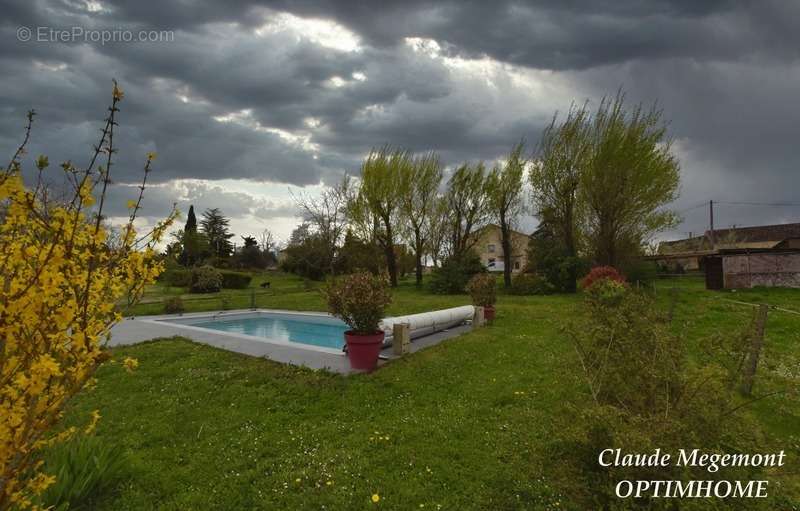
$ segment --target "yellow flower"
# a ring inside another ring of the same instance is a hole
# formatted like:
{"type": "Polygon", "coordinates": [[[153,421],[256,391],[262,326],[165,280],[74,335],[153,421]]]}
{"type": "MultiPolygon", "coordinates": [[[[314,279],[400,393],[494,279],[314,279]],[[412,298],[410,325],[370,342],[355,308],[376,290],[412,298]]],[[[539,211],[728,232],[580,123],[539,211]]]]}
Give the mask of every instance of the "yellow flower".
{"type": "Polygon", "coordinates": [[[112,95],[115,100],[120,101],[124,98],[124,93],[122,89],[115,83],[114,84],[113,91],[112,95]]]}
{"type": "Polygon", "coordinates": [[[152,161],[156,159],[157,154],[156,153],[151,151],[147,153],[147,157],[148,161],[152,161]]]}
{"type": "Polygon", "coordinates": [[[84,434],[91,434],[95,429],[98,422],[101,417],[99,410],[94,410],[91,414],[91,419],[89,423],[84,430],[84,434]]]}
{"type": "Polygon", "coordinates": [[[138,201],[131,199],[127,201],[127,207],[128,209],[132,209],[136,207],[138,201]]]}
{"type": "Polygon", "coordinates": [[[371,499],[373,503],[377,503],[380,501],[380,497],[377,493],[372,495],[371,499]]]}
{"type": "Polygon", "coordinates": [[[138,366],[139,365],[138,360],[130,357],[126,357],[123,361],[123,367],[130,373],[132,373],[138,366]]]}

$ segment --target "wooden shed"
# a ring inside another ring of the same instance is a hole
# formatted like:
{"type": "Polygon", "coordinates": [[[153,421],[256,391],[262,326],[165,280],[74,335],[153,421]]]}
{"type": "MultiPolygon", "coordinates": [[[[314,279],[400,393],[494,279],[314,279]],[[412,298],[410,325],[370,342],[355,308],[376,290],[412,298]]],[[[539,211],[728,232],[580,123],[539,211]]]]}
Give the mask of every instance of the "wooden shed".
{"type": "Polygon", "coordinates": [[[704,256],[706,284],[706,289],[734,289],[749,288],[758,286],[771,287],[787,287],[800,288],[800,250],[794,249],[722,249],[713,254],[704,256]]]}

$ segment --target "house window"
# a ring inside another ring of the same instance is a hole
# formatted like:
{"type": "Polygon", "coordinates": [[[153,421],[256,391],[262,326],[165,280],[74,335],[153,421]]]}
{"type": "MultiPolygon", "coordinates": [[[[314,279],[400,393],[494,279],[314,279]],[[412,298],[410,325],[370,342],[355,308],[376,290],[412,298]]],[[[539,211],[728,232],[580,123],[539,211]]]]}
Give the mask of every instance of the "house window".
{"type": "Polygon", "coordinates": [[[520,268],[520,262],[518,261],[517,260],[514,264],[514,269],[519,270],[520,268]]]}
{"type": "Polygon", "coordinates": [[[489,253],[494,253],[495,251],[495,244],[489,244],[487,249],[489,253]]]}

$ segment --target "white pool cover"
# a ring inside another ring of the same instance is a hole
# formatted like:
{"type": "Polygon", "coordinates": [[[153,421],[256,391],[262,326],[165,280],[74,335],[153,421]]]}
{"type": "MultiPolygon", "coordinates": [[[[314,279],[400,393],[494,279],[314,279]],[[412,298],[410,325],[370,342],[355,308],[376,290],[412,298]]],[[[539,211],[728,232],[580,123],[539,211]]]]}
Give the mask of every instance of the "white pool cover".
{"type": "Polygon", "coordinates": [[[385,318],[380,322],[380,327],[385,333],[387,343],[390,343],[393,333],[393,326],[396,324],[409,324],[410,336],[412,339],[427,335],[462,324],[474,317],[474,307],[470,305],[423,313],[385,318]]]}

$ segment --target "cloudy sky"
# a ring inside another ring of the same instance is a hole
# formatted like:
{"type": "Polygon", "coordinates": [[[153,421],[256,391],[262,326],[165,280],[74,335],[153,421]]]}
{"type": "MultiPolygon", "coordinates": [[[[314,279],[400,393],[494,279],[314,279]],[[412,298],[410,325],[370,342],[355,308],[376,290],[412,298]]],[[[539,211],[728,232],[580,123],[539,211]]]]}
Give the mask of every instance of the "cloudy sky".
{"type": "Polygon", "coordinates": [[[164,216],[175,201],[181,209],[219,207],[232,218],[236,233],[255,234],[268,227],[285,239],[297,221],[291,193],[315,193],[347,172],[354,173],[368,149],[388,142],[418,151],[437,150],[448,165],[479,159],[490,161],[501,157],[521,136],[534,144],[545,122],[574,102],[596,101],[623,86],[631,101],[659,102],[670,122],[670,133],[682,166],[682,193],[674,208],[685,213],[685,222],[667,238],[707,229],[707,208],[697,206],[711,199],[722,202],[715,210],[717,227],[800,221],[800,207],[724,203],[800,203],[798,133],[800,122],[800,30],[800,3],[792,0],[751,2],[719,1],[563,0],[556,2],[452,1],[350,2],[327,0],[267,1],[1,0],[0,37],[0,154],[11,154],[21,139],[27,109],[39,112],[29,157],[46,152],[52,161],[85,161],[101,125],[113,77],[126,90],[121,109],[112,215],[123,213],[147,151],[159,154],[145,205],[146,221],[164,216]]]}

